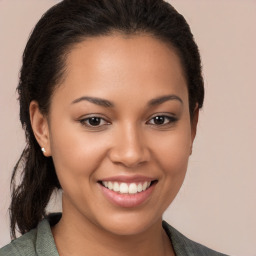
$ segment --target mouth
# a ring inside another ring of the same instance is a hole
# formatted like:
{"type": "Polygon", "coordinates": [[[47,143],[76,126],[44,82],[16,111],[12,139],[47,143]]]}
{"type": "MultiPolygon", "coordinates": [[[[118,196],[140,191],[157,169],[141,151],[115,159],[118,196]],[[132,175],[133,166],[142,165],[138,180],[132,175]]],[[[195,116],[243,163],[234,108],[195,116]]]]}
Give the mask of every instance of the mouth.
{"type": "Polygon", "coordinates": [[[110,181],[106,181],[102,180],[104,181],[99,181],[99,184],[107,189],[115,192],[121,194],[128,194],[133,195],[138,194],[147,190],[152,186],[157,183],[157,180],[147,181],[136,182],[132,182],[126,183],[128,182],[110,181]]]}
{"type": "Polygon", "coordinates": [[[142,205],[147,202],[151,197],[158,181],[159,180],[143,176],[136,175],[131,177],[125,176],[120,176],[105,178],[101,180],[97,180],[103,194],[108,201],[119,207],[129,208],[138,207],[142,205]]]}

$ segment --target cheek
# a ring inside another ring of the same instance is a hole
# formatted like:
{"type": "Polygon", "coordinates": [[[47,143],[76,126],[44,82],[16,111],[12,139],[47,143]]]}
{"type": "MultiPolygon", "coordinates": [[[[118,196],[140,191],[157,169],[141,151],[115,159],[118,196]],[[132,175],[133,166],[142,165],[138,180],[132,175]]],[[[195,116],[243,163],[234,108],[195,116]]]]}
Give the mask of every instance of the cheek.
{"type": "Polygon", "coordinates": [[[164,171],[169,174],[177,175],[181,172],[187,171],[186,169],[191,150],[191,134],[190,129],[185,129],[175,133],[171,133],[161,138],[155,138],[158,142],[155,148],[155,153],[157,156],[158,161],[164,171]]]}
{"type": "Polygon", "coordinates": [[[156,148],[156,157],[159,165],[162,170],[164,182],[163,183],[164,188],[163,190],[166,195],[166,200],[170,203],[174,198],[178,192],[182,184],[187,170],[188,160],[190,155],[191,147],[191,133],[190,126],[188,125],[183,128],[176,131],[178,132],[171,132],[163,138],[158,138],[158,148],[156,148]]]}
{"type": "Polygon", "coordinates": [[[79,185],[82,181],[87,182],[90,177],[98,167],[105,154],[105,146],[103,142],[99,143],[100,137],[95,134],[89,135],[83,131],[75,132],[73,127],[68,125],[62,125],[62,128],[55,129],[52,126],[51,147],[52,155],[56,171],[59,179],[63,188],[65,182],[70,186],[73,184],[79,185]]]}
{"type": "Polygon", "coordinates": [[[158,151],[163,153],[158,154],[159,164],[161,167],[163,176],[162,185],[162,206],[160,202],[158,206],[162,209],[163,213],[167,208],[171,204],[178,193],[183,183],[186,174],[189,156],[190,156],[190,139],[189,134],[184,133],[183,136],[170,136],[170,138],[165,140],[165,141],[162,145],[162,149],[158,151]]]}

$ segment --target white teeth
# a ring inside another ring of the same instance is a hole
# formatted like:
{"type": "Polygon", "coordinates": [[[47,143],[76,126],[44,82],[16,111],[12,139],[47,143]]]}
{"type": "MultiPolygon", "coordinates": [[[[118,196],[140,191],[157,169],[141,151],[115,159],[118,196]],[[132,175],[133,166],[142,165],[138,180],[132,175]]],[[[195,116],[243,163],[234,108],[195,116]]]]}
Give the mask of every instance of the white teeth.
{"type": "Polygon", "coordinates": [[[118,182],[114,182],[113,189],[115,192],[119,192],[120,190],[118,182]]]}
{"type": "Polygon", "coordinates": [[[111,191],[113,188],[113,183],[112,182],[108,182],[108,187],[111,191]]]}
{"type": "Polygon", "coordinates": [[[147,187],[148,184],[146,183],[148,182],[144,182],[142,188],[143,191],[145,191],[147,187]]]}
{"type": "Polygon", "coordinates": [[[129,194],[134,194],[138,192],[137,189],[137,185],[135,183],[131,183],[129,186],[129,194]]]}
{"type": "Polygon", "coordinates": [[[128,186],[129,185],[125,183],[121,183],[120,186],[120,191],[118,192],[125,194],[123,193],[128,193],[129,189],[128,186]]]}
{"type": "Polygon", "coordinates": [[[151,182],[138,183],[139,184],[134,183],[130,183],[130,184],[122,182],[122,183],[107,181],[103,181],[102,184],[107,188],[116,192],[118,192],[122,194],[136,194],[136,193],[144,191],[150,186],[151,182]]]}

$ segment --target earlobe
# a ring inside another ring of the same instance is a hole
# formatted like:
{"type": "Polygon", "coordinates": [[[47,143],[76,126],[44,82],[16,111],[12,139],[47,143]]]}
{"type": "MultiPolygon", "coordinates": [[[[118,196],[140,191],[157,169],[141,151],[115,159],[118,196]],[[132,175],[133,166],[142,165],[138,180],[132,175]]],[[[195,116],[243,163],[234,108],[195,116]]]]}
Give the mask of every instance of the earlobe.
{"type": "Polygon", "coordinates": [[[42,153],[46,156],[51,156],[50,143],[49,134],[49,130],[48,121],[45,115],[42,114],[36,101],[32,101],[30,104],[29,110],[30,114],[30,120],[34,135],[36,139],[42,150],[42,153]]]}

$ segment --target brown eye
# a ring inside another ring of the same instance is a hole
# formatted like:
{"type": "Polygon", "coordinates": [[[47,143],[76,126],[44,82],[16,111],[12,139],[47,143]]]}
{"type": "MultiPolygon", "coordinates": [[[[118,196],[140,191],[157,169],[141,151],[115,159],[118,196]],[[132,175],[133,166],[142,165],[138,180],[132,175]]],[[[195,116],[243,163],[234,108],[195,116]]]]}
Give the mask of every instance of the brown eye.
{"type": "Polygon", "coordinates": [[[154,124],[159,125],[161,125],[165,123],[166,117],[162,116],[157,116],[153,118],[154,124]]]}
{"type": "Polygon", "coordinates": [[[100,117],[94,116],[90,117],[88,117],[81,120],[80,121],[81,124],[88,127],[100,127],[104,125],[109,124],[106,120],[100,117]]]}
{"type": "Polygon", "coordinates": [[[97,126],[101,124],[101,118],[97,117],[92,117],[88,119],[88,123],[92,126],[97,126]]]}
{"type": "Polygon", "coordinates": [[[177,121],[177,118],[173,117],[174,116],[159,115],[157,116],[156,116],[152,118],[148,121],[148,125],[149,124],[158,126],[165,125],[173,123],[177,121]]]}

